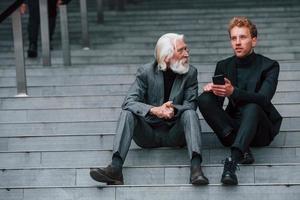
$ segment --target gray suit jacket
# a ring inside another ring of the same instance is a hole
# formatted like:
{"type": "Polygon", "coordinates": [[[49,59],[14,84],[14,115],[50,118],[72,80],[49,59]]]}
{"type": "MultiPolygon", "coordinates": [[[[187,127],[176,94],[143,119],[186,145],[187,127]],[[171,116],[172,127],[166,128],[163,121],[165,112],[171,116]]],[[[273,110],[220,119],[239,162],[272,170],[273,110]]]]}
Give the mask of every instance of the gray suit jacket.
{"type": "MultiPolygon", "coordinates": [[[[157,62],[149,63],[139,68],[137,72],[135,81],[130,88],[121,108],[130,111],[139,116],[145,118],[150,124],[153,120],[154,124],[157,119],[152,116],[148,115],[149,110],[154,106],[161,106],[164,102],[164,85],[163,72],[158,69],[157,62]]],[[[177,118],[186,110],[196,110],[196,99],[198,95],[197,69],[190,65],[189,71],[185,74],[181,75],[177,74],[171,90],[169,100],[173,102],[177,111],[175,117],[177,118]]]]}

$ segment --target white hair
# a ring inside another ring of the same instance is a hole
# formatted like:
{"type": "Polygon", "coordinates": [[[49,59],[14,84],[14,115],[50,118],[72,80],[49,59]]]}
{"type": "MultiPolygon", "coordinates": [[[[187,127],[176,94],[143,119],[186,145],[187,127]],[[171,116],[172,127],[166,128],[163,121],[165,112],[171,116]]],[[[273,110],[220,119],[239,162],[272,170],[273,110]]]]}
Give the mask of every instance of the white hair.
{"type": "Polygon", "coordinates": [[[184,35],[182,35],[174,33],[169,33],[162,35],[158,40],[156,44],[154,55],[157,62],[160,70],[164,71],[167,69],[167,65],[165,61],[166,58],[169,59],[173,57],[174,52],[176,48],[176,41],[179,40],[184,40],[184,35]]]}

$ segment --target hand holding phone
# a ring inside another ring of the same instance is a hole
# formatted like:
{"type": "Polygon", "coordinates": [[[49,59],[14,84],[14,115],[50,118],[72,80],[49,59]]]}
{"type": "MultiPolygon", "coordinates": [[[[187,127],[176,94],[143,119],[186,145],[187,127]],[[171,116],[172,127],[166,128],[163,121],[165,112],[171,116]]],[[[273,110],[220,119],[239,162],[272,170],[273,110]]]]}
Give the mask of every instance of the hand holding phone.
{"type": "Polygon", "coordinates": [[[225,83],[225,79],[224,81],[225,76],[222,74],[218,75],[214,76],[213,75],[212,80],[215,85],[224,85],[225,83]]]}

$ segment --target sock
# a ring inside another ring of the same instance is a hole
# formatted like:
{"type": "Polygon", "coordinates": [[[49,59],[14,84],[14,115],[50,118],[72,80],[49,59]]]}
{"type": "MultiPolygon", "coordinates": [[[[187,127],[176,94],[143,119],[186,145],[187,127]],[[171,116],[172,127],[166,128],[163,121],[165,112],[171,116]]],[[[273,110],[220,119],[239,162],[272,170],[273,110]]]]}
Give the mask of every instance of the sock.
{"type": "Polygon", "coordinates": [[[191,167],[198,166],[200,166],[202,161],[202,156],[199,154],[194,153],[191,160],[191,167]]]}
{"type": "Polygon", "coordinates": [[[233,161],[238,162],[240,161],[243,155],[243,154],[238,148],[234,147],[232,147],[231,150],[231,157],[233,161]]]}
{"type": "Polygon", "coordinates": [[[119,155],[115,154],[114,154],[112,158],[112,166],[118,169],[118,170],[122,170],[123,165],[123,161],[121,157],[119,155]]]}

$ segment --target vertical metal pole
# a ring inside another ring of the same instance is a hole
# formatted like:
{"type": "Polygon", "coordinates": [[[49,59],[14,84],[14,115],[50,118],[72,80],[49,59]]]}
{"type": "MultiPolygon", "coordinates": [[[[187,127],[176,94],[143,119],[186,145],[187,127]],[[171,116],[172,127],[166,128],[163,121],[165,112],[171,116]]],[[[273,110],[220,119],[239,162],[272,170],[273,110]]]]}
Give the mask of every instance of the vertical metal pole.
{"type": "Polygon", "coordinates": [[[82,33],[82,43],[83,49],[88,50],[89,48],[89,44],[88,27],[88,22],[87,9],[87,5],[86,0],[80,0],[80,7],[81,17],[82,33]]]}
{"type": "Polygon", "coordinates": [[[68,22],[67,9],[67,5],[60,5],[59,8],[60,12],[60,16],[61,34],[62,45],[63,57],[63,61],[65,66],[69,66],[71,65],[70,48],[69,37],[68,22]]]}
{"type": "Polygon", "coordinates": [[[17,92],[17,96],[21,97],[23,96],[27,96],[27,88],[26,77],[25,66],[24,57],[23,44],[22,29],[21,18],[19,10],[16,10],[12,15],[13,36],[14,38],[14,46],[16,65],[16,74],[17,92]]]}
{"type": "Polygon", "coordinates": [[[97,0],[97,23],[103,23],[104,19],[103,6],[103,0],[97,0]]]}
{"type": "Polygon", "coordinates": [[[49,32],[49,28],[48,9],[48,5],[47,0],[39,0],[40,18],[41,36],[42,51],[42,55],[43,65],[45,66],[49,66],[51,65],[50,52],[49,32]]]}

